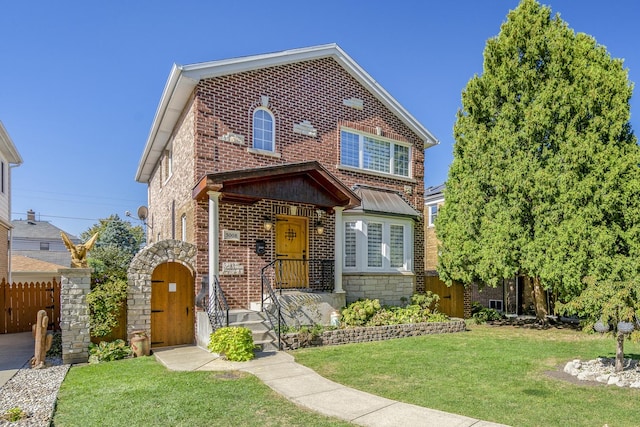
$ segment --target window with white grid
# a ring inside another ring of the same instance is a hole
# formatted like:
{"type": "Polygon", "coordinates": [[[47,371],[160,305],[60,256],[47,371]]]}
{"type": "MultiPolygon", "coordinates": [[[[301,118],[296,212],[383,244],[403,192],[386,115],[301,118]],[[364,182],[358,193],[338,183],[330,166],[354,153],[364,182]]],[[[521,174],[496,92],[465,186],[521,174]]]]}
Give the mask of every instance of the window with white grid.
{"type": "Polygon", "coordinates": [[[390,266],[393,268],[399,268],[403,267],[404,261],[404,227],[400,225],[393,225],[393,223],[390,227],[390,244],[389,242],[390,250],[390,266]]]}
{"type": "Polygon", "coordinates": [[[347,216],[344,221],[344,272],[405,272],[413,270],[413,220],[406,218],[373,216],[353,214],[347,216]]]}
{"type": "Polygon", "coordinates": [[[382,267],[382,259],[383,255],[382,252],[383,248],[382,235],[382,224],[378,223],[368,223],[367,244],[368,251],[367,264],[368,267],[382,267]]]}
{"type": "Polygon", "coordinates": [[[344,253],[345,261],[344,267],[356,267],[356,222],[345,222],[345,249],[344,253]]]}
{"type": "Polygon", "coordinates": [[[399,142],[372,135],[364,134],[351,130],[342,129],[340,136],[340,151],[341,155],[340,164],[343,166],[352,167],[364,170],[407,177],[410,177],[411,171],[411,152],[409,144],[399,142]]]}
{"type": "Polygon", "coordinates": [[[359,144],[359,135],[343,131],[341,134],[341,160],[342,164],[348,166],[359,167],[359,155],[360,151],[359,144]]]}
{"type": "Polygon", "coordinates": [[[266,108],[259,108],[254,111],[253,118],[253,148],[259,150],[270,151],[274,151],[275,143],[274,120],[273,116],[266,108]]]}

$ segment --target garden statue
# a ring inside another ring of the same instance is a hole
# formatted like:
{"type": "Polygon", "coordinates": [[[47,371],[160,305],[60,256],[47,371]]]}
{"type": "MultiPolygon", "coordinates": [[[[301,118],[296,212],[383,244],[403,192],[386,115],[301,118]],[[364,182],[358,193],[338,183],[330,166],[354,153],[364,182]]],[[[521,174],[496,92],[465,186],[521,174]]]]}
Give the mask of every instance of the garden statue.
{"type": "Polygon", "coordinates": [[[86,242],[82,244],[74,245],[67,235],[63,232],[61,232],[61,237],[71,254],[71,268],[88,268],[87,258],[87,254],[91,249],[94,245],[98,237],[98,233],[96,233],[86,242]]]}
{"type": "Polygon", "coordinates": [[[38,369],[45,367],[46,352],[52,347],[53,335],[47,332],[49,319],[45,310],[39,310],[37,316],[37,321],[32,327],[32,332],[35,339],[35,347],[34,356],[30,362],[31,368],[38,369]]]}

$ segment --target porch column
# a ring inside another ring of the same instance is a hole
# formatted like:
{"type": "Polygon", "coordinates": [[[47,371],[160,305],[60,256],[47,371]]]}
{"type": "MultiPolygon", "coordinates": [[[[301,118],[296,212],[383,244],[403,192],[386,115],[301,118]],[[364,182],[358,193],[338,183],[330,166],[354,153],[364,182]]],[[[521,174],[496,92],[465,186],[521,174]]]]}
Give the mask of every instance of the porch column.
{"type": "Polygon", "coordinates": [[[209,266],[209,294],[212,294],[214,280],[214,276],[218,276],[219,260],[219,200],[222,193],[211,191],[207,192],[209,199],[209,207],[208,228],[209,232],[208,237],[209,257],[208,255],[209,266]]]}
{"type": "Polygon", "coordinates": [[[344,237],[344,228],[342,218],[342,213],[345,207],[334,207],[335,217],[334,250],[335,254],[334,263],[334,293],[345,293],[342,286],[342,273],[343,259],[344,237]]]}

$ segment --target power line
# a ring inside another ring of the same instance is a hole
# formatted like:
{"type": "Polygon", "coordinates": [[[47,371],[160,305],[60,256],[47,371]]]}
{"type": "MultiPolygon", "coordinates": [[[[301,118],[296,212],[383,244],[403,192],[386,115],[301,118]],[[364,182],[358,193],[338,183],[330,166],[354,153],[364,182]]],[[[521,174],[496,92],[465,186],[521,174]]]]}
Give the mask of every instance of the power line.
{"type": "MultiPolygon", "coordinates": [[[[88,218],[74,217],[62,216],[50,215],[42,214],[38,213],[37,216],[40,217],[54,218],[65,219],[82,220],[95,221],[99,221],[108,218],[101,218],[103,219],[95,218],[88,218]]],[[[12,215],[22,215],[25,213],[23,212],[13,212],[12,215]]]]}

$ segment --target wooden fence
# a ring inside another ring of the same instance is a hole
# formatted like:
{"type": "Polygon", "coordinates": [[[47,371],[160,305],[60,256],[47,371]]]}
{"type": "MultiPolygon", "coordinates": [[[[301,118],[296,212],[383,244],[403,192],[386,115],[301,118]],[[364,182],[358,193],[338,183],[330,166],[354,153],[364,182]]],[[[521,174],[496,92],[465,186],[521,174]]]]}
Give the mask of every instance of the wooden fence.
{"type": "Polygon", "coordinates": [[[440,296],[439,305],[439,311],[452,317],[464,318],[464,286],[456,283],[450,287],[449,287],[436,276],[425,276],[425,290],[438,294],[440,296]]]}
{"type": "Polygon", "coordinates": [[[54,278],[51,282],[21,283],[8,283],[3,279],[0,283],[0,333],[30,332],[37,318],[38,310],[45,310],[49,317],[49,329],[60,330],[60,295],[61,285],[54,278]]]}

